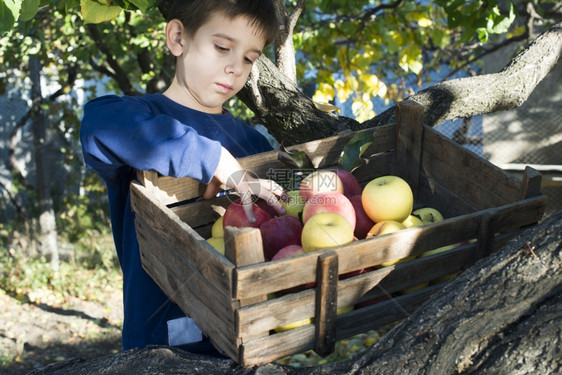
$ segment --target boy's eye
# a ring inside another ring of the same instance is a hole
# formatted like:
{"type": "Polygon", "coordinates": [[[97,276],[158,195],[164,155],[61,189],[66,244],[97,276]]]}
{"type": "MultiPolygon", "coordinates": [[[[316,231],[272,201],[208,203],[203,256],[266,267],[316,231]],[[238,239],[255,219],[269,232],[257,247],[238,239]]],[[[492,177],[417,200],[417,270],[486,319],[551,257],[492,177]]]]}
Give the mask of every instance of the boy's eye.
{"type": "Polygon", "coordinates": [[[216,44],[215,43],[215,48],[220,52],[228,52],[229,50],[229,48],[216,44]]]}
{"type": "Polygon", "coordinates": [[[244,62],[247,64],[252,64],[256,61],[255,60],[248,57],[244,57],[244,62]]]}

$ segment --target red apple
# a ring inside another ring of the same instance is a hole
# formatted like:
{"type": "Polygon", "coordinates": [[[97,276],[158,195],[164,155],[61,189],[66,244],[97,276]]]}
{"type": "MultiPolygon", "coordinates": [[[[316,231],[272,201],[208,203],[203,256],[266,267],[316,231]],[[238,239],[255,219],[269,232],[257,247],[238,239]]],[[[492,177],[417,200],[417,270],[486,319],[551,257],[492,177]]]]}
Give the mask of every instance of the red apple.
{"type": "Polygon", "coordinates": [[[356,217],[356,224],[354,232],[355,236],[359,239],[364,239],[369,231],[375,224],[366,213],[363,207],[361,195],[360,194],[354,196],[349,199],[354,208],[356,217]]]}
{"type": "Polygon", "coordinates": [[[316,194],[322,192],[327,192],[336,191],[343,194],[343,186],[342,182],[335,172],[328,170],[319,169],[314,171],[302,179],[299,186],[300,194],[305,201],[316,194]]]}
{"type": "Polygon", "coordinates": [[[304,225],[313,216],[320,213],[335,213],[344,217],[349,223],[353,229],[355,229],[356,223],[356,215],[354,207],[348,198],[340,192],[324,192],[323,193],[319,193],[309,198],[306,202],[303,209],[302,220],[304,225]]]}
{"type": "Polygon", "coordinates": [[[274,206],[269,205],[266,201],[260,198],[256,203],[259,207],[268,213],[271,217],[275,217],[279,215],[278,214],[273,207],[274,206]]]}
{"type": "Polygon", "coordinates": [[[252,223],[247,217],[240,199],[234,201],[227,207],[223,216],[223,228],[230,226],[241,228],[242,227],[251,227],[258,228],[266,221],[271,219],[271,216],[264,210],[254,203],[252,203],[253,211],[256,221],[252,223]]]}
{"type": "Polygon", "coordinates": [[[264,257],[266,261],[270,261],[276,254],[279,250],[289,245],[300,245],[303,226],[299,220],[293,216],[289,215],[284,215],[273,218],[262,223],[259,229],[260,229],[263,245],[264,257]]]}
{"type": "Polygon", "coordinates": [[[292,244],[294,245],[289,245],[284,247],[277,252],[273,257],[271,260],[273,261],[288,258],[295,256],[302,255],[300,254],[305,254],[303,247],[299,244],[292,244]]]}
{"type": "Polygon", "coordinates": [[[338,169],[334,171],[340,179],[343,185],[343,193],[346,197],[350,198],[356,195],[360,195],[362,192],[362,188],[359,183],[357,179],[353,174],[346,170],[338,169]]]}

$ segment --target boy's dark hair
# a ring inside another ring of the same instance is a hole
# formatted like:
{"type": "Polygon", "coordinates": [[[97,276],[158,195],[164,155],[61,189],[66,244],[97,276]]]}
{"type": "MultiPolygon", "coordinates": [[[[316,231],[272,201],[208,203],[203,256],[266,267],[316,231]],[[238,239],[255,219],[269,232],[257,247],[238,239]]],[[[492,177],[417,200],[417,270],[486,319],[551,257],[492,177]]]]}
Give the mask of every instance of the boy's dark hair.
{"type": "Polygon", "coordinates": [[[279,27],[274,6],[271,0],[161,0],[158,7],[167,22],[173,19],[177,19],[181,21],[188,35],[193,36],[200,27],[216,12],[221,12],[226,16],[230,18],[235,18],[239,16],[243,16],[248,17],[252,26],[256,26],[261,32],[266,42],[266,45],[273,43],[277,37],[279,27]]]}

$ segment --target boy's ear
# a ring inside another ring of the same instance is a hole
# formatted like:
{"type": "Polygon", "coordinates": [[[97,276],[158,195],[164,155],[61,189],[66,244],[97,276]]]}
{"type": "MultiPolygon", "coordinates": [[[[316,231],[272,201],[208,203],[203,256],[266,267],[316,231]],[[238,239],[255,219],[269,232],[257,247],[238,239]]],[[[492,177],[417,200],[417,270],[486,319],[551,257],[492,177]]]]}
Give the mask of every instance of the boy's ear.
{"type": "Polygon", "coordinates": [[[184,42],[182,38],[184,30],[182,22],[177,19],[173,19],[167,23],[166,28],[166,42],[169,49],[171,53],[175,56],[180,56],[183,52],[183,44],[184,42]]]}

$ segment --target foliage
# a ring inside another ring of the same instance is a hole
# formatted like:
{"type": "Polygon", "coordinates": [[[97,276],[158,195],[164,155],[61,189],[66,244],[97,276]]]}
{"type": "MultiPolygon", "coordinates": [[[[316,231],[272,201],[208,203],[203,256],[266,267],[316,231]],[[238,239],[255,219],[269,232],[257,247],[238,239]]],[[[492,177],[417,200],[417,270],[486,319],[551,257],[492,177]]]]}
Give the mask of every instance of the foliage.
{"type": "Polygon", "coordinates": [[[115,257],[113,248],[107,240],[103,248],[101,238],[111,238],[98,234],[92,237],[98,240],[99,249],[76,261],[62,263],[58,271],[54,271],[45,259],[30,258],[18,254],[12,249],[0,248],[0,288],[8,294],[22,302],[41,303],[57,306],[64,306],[74,298],[96,302],[103,302],[105,289],[120,287],[121,283],[121,275],[114,260],[105,265],[95,258],[105,258],[110,259],[115,257]]]}

